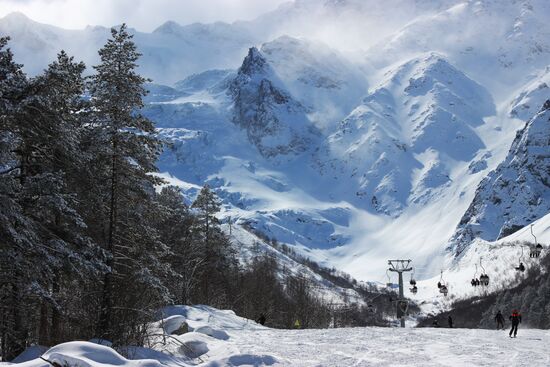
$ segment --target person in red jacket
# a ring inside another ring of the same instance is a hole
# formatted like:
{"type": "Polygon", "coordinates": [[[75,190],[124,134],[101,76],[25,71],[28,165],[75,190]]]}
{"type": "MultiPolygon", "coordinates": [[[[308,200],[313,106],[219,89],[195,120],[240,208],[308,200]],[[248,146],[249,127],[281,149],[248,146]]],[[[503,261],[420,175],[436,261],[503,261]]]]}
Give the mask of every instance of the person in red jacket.
{"type": "Polygon", "coordinates": [[[514,334],[513,337],[515,338],[517,334],[518,327],[521,322],[521,315],[518,310],[513,310],[513,311],[510,317],[509,315],[509,320],[511,321],[512,325],[512,327],[510,331],[509,335],[511,338],[513,333],[514,334]]]}

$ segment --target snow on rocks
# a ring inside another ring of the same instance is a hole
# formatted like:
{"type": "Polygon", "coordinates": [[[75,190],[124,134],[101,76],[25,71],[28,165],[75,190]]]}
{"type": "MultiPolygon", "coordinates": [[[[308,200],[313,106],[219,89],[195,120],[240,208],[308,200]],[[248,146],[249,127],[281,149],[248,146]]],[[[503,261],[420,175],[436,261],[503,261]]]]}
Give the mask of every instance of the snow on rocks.
{"type": "MultiPolygon", "coordinates": [[[[100,367],[117,365],[127,367],[159,367],[163,365],[158,361],[153,359],[148,359],[130,360],[123,357],[113,349],[109,347],[93,343],[87,342],[76,341],[60,344],[47,350],[41,357],[51,362],[57,363],[62,366],[95,367],[100,367]]],[[[26,367],[51,367],[49,363],[39,358],[22,363],[17,366],[26,367]]]]}
{"type": "Polygon", "coordinates": [[[510,116],[519,118],[524,121],[527,121],[538,112],[545,102],[550,96],[550,66],[548,65],[542,74],[534,78],[520,93],[511,103],[510,116]]]}
{"type": "Polygon", "coordinates": [[[524,128],[518,132],[506,159],[479,184],[473,201],[461,220],[456,232],[450,243],[450,247],[456,255],[460,254],[471,241],[478,237],[489,241],[501,238],[523,227],[550,212],[550,100],[548,100],[537,115],[527,122],[524,128]]]}
{"type": "Polygon", "coordinates": [[[303,153],[317,140],[319,133],[314,125],[308,120],[306,108],[298,102],[286,91],[268,62],[258,49],[251,47],[236,77],[230,87],[230,92],[234,102],[233,113],[233,122],[247,131],[248,138],[256,146],[264,157],[273,157],[279,155],[292,155],[303,153]]]}

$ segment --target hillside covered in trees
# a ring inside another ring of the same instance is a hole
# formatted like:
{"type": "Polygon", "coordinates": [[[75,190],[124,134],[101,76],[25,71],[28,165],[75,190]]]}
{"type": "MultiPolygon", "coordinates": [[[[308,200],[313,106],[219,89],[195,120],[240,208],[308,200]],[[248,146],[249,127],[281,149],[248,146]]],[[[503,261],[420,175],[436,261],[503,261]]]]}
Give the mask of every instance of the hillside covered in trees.
{"type": "MultiPolygon", "coordinates": [[[[253,320],[263,313],[267,316],[266,325],[290,329],[298,318],[304,328],[374,324],[386,325],[385,316],[393,312],[391,293],[376,300],[376,308],[354,303],[339,310],[315,294],[308,279],[296,274],[280,277],[281,270],[273,257],[258,255],[246,269],[238,261],[230,237],[223,232],[216,216],[221,205],[213,191],[206,184],[191,205],[186,205],[178,188],[166,184],[156,173],[156,162],[163,147],[152,122],[139,113],[143,105],[145,79],[135,72],[140,55],[124,24],[119,30],[112,29],[112,37],[99,52],[101,60],[90,77],[83,77],[87,67],[62,51],[41,75],[30,78],[25,75],[8,47],[9,38],[0,38],[0,253],[0,333],[2,361],[11,360],[31,345],[55,345],[68,340],[108,339],[115,345],[141,345],[147,336],[147,325],[160,308],[168,304],[205,304],[220,308],[229,308],[253,320]]],[[[372,299],[375,291],[301,257],[303,264],[343,287],[358,289],[365,300],[372,299]]]]}

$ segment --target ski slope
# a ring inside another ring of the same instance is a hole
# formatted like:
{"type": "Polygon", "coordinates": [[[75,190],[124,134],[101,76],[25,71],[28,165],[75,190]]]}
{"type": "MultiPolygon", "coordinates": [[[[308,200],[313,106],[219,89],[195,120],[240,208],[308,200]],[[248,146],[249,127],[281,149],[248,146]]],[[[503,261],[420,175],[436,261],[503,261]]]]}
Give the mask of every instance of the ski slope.
{"type": "MultiPolygon", "coordinates": [[[[192,331],[181,335],[166,335],[164,344],[161,336],[150,341],[151,348],[125,348],[124,352],[130,359],[124,358],[109,347],[88,342],[71,342],[56,346],[45,352],[43,358],[63,364],[68,363],[72,366],[95,367],[117,366],[127,367],[240,366],[450,366],[549,366],[550,355],[545,348],[550,340],[550,330],[520,329],[516,339],[509,338],[506,331],[435,328],[381,328],[375,327],[308,330],[280,330],[267,328],[235,315],[232,311],[220,310],[205,306],[171,306],[164,310],[165,319],[151,325],[152,331],[172,333],[185,321],[192,331]]],[[[50,367],[44,360],[38,358],[20,362],[17,367],[50,367]]]]}

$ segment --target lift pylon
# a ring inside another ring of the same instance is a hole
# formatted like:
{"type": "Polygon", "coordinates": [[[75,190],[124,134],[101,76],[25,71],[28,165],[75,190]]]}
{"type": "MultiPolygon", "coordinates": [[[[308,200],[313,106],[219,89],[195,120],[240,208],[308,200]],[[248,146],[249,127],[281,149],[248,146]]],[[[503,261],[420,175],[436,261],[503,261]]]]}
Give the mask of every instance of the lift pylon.
{"type": "Polygon", "coordinates": [[[398,273],[399,281],[399,297],[396,303],[397,317],[400,321],[401,327],[405,327],[405,316],[407,308],[402,305],[408,305],[408,303],[404,296],[403,273],[406,272],[412,271],[413,267],[409,267],[412,260],[408,260],[388,260],[388,265],[390,266],[389,271],[396,272],[398,273]]]}

